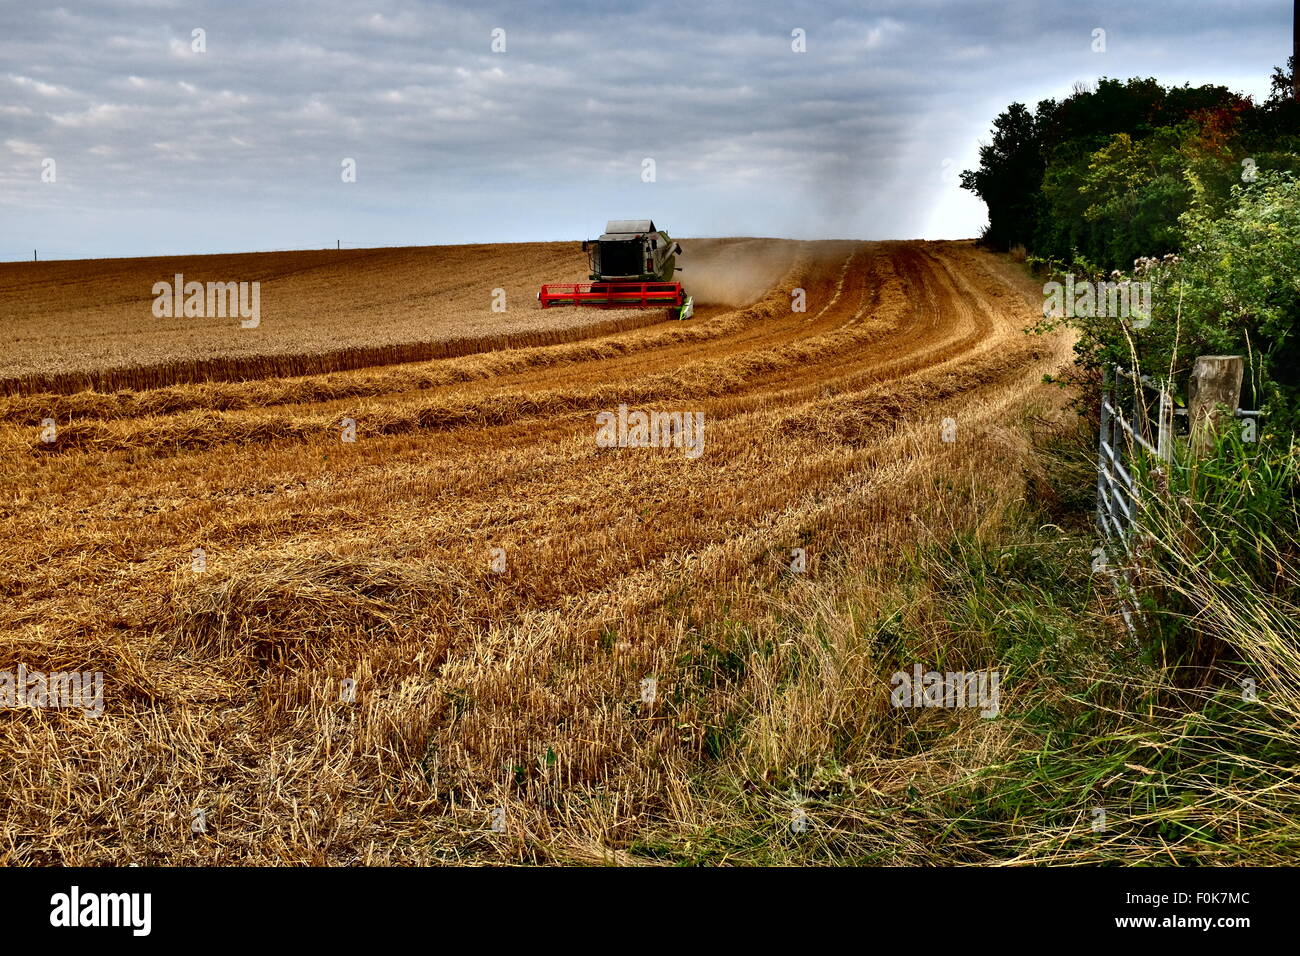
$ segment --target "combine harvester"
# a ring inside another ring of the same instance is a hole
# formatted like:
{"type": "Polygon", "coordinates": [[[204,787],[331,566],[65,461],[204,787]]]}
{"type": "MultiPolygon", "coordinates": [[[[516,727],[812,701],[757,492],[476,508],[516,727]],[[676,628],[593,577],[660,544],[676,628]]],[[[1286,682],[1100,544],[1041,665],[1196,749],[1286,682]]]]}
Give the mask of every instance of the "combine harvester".
{"type": "Polygon", "coordinates": [[[543,285],[537,297],[544,309],[553,306],[592,306],[604,308],[667,308],[671,318],[688,319],[693,315],[693,300],[673,278],[678,269],[675,263],[682,250],[664,231],[657,231],[652,220],[611,220],[607,224],[605,233],[596,240],[583,242],[583,251],[589,255],[591,281],[584,283],[555,283],[543,285]]]}

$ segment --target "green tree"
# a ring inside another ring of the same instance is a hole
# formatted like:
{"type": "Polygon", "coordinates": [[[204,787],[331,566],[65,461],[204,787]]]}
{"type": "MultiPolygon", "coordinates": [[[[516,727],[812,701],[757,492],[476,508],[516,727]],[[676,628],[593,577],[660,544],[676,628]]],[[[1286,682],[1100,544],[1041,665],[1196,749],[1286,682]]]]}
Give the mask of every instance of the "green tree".
{"type": "Polygon", "coordinates": [[[1032,240],[1044,167],[1035,120],[1023,104],[1014,103],[995,120],[993,141],[980,147],[980,167],[973,171],[963,171],[961,179],[962,187],[979,195],[989,209],[989,224],[983,238],[992,247],[1005,250],[1015,243],[1027,244],[1032,240]]]}

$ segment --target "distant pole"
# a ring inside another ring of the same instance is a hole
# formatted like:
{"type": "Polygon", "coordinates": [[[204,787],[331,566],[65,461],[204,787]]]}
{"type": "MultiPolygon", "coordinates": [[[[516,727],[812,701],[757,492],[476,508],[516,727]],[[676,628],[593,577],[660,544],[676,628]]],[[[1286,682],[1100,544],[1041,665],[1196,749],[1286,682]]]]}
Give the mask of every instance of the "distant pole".
{"type": "Polygon", "coordinates": [[[37,261],[37,250],[33,249],[33,261],[37,261]]]}
{"type": "MultiPolygon", "coordinates": [[[[336,249],[340,251],[341,251],[341,240],[336,240],[336,249]]],[[[1300,0],[1297,0],[1297,3],[1300,3],[1300,0]]]]}

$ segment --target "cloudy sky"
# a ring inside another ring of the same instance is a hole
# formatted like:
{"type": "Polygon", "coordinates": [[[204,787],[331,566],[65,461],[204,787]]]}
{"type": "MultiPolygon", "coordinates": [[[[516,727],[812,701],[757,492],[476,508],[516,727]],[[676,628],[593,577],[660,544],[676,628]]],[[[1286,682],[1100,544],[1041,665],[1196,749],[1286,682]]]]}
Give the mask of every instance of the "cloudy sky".
{"type": "Polygon", "coordinates": [[[595,235],[608,218],[650,218],[680,236],[959,237],[974,235],[986,219],[982,204],[956,186],[956,172],[971,166],[996,114],[1014,100],[1033,103],[1099,77],[1154,76],[1166,83],[1217,82],[1262,98],[1272,69],[1289,55],[1291,0],[1233,0],[796,2],[687,0],[472,3],[359,0],[177,2],[138,0],[48,6],[0,2],[0,260],[132,255],[293,248],[558,239],[595,235]],[[1105,30],[1105,52],[1093,52],[1096,29],[1105,30]],[[355,182],[343,182],[346,159],[355,160],[355,182]]]}

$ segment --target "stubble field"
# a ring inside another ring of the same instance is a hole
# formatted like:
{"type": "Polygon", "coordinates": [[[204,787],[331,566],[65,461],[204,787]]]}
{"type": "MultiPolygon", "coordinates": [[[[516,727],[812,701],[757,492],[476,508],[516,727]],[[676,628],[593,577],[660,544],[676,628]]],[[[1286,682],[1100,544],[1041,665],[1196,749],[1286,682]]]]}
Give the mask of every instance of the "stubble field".
{"type": "MultiPolygon", "coordinates": [[[[1041,379],[1070,360],[1066,341],[1028,336],[1036,290],[1016,267],[964,243],[741,240],[687,240],[684,281],[702,304],[691,322],[663,322],[661,313],[536,308],[537,284],[583,277],[576,245],[456,247],[0,266],[0,380],[0,667],[105,672],[105,714],[30,709],[0,713],[0,860],[7,863],[212,863],[647,862],[688,859],[703,835],[739,829],[789,841],[792,806],[810,796],[823,800],[811,858],[920,859],[930,838],[921,822],[884,812],[919,786],[942,786],[1000,747],[1000,724],[957,714],[921,747],[891,709],[884,651],[866,627],[905,549],[930,535],[979,531],[1035,484],[1025,471],[1026,409],[1054,416],[1061,400],[1041,379]],[[148,273],[263,281],[261,328],[242,331],[230,320],[151,319],[148,273]],[[618,408],[704,413],[704,451],[597,447],[595,415],[618,408]],[[508,312],[490,312],[495,287],[507,289],[508,312]],[[943,419],[954,419],[956,441],[940,441],[943,419]],[[793,289],[805,290],[807,311],[791,310],[793,289]],[[852,788],[853,804],[825,801],[852,788]]],[[[964,637],[930,617],[922,594],[909,609],[915,653],[961,658],[964,637]]],[[[721,861],[771,856],[743,839],[721,861]]]]}

